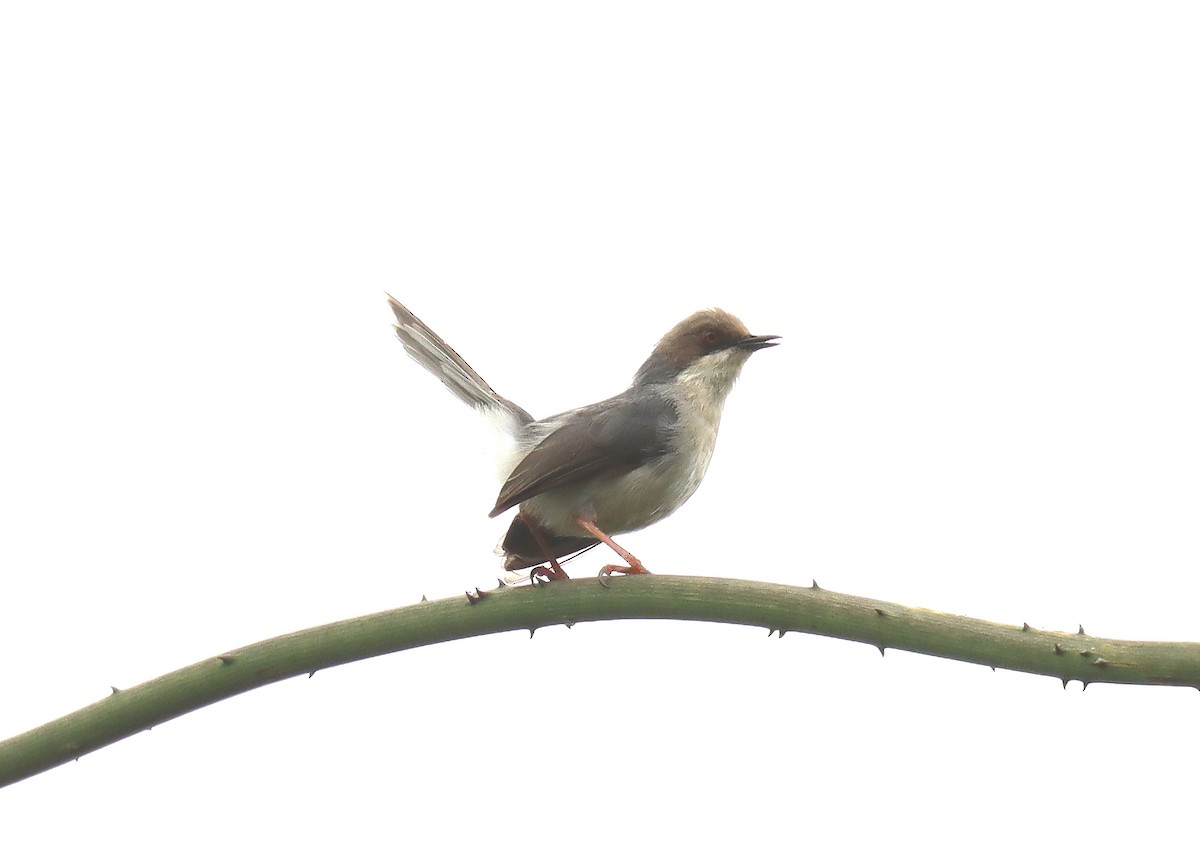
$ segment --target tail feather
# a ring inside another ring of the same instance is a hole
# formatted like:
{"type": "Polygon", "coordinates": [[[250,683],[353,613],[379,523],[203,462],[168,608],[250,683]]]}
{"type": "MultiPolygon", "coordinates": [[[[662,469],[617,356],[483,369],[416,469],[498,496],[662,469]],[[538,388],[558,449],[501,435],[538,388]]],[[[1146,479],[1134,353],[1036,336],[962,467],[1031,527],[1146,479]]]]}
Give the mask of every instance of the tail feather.
{"type": "Polygon", "coordinates": [[[521,407],[496,393],[486,381],[449,345],[406,307],[389,294],[388,301],[396,317],[395,331],[410,357],[438,378],[459,399],[484,413],[499,414],[516,427],[532,422],[534,418],[521,407]]]}
{"type": "Polygon", "coordinates": [[[501,551],[505,558],[503,566],[505,570],[516,571],[548,562],[551,555],[560,560],[582,550],[590,549],[600,543],[595,538],[579,536],[555,536],[543,531],[552,554],[547,554],[540,546],[528,526],[526,518],[519,513],[513,520],[500,546],[501,551]]]}

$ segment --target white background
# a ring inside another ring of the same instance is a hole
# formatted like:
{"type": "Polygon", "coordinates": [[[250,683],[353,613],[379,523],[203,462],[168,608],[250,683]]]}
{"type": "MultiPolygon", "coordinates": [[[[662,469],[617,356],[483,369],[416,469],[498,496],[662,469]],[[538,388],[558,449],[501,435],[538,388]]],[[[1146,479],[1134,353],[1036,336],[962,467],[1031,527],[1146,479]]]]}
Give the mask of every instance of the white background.
{"type": "MultiPolygon", "coordinates": [[[[620,391],[661,333],[694,309],[719,304],[784,344],[753,357],[729,402],[714,463],[697,497],[667,522],[622,540],[654,570],[806,584],[1000,621],[1124,638],[1199,641],[1200,383],[1199,33],[1193,4],[1028,3],[6,4],[0,16],[0,395],[1,738],[203,657],[279,633],[494,584],[505,520],[486,519],[497,488],[475,416],[406,357],[392,335],[384,289],[406,302],[503,392],[540,417],[620,391]]],[[[626,622],[489,637],[394,655],[261,689],[184,717],[0,792],[4,849],[431,848],[854,847],[899,842],[946,848],[1158,848],[1193,843],[1199,695],[1190,689],[1062,685],[1058,681],[822,639],[725,626],[626,622]]],[[[583,577],[607,556],[595,551],[571,565],[583,577]]]]}

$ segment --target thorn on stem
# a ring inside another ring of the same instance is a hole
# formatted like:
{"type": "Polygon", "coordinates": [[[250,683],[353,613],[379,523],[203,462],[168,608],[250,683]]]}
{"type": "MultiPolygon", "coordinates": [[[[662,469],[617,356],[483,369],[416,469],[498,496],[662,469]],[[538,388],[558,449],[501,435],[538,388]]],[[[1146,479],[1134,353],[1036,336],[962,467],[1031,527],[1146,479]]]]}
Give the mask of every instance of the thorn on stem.
{"type": "Polygon", "coordinates": [[[533,627],[529,628],[530,639],[534,638],[535,629],[537,629],[533,627]]]}
{"type": "Polygon", "coordinates": [[[1054,653],[1057,655],[1062,655],[1065,653],[1060,643],[1055,642],[1054,645],[1054,653]]]}
{"type": "Polygon", "coordinates": [[[878,607],[874,607],[874,611],[878,616],[882,617],[886,617],[887,613],[883,609],[878,607]]]}
{"type": "Polygon", "coordinates": [[[122,691],[121,689],[115,686],[110,686],[111,692],[112,695],[116,695],[122,691]]]}
{"type": "Polygon", "coordinates": [[[881,655],[881,657],[885,656],[885,650],[886,650],[885,646],[879,645],[881,646],[877,646],[879,651],[881,655]]]}
{"type": "Polygon", "coordinates": [[[1087,635],[1082,625],[1083,624],[1079,624],[1078,631],[1077,635],[1087,635]]]}
{"type": "Polygon", "coordinates": [[[789,632],[785,629],[781,628],[778,631],[778,638],[782,639],[787,632],[789,632]]]}
{"type": "Polygon", "coordinates": [[[821,589],[814,577],[812,581],[811,589],[813,590],[820,591],[821,589]]]}
{"type": "Polygon", "coordinates": [[[420,602],[424,603],[428,602],[428,601],[427,597],[423,594],[420,602]]]}
{"type": "Polygon", "coordinates": [[[773,628],[769,628],[768,631],[768,638],[769,638],[775,633],[775,629],[773,628]]]}
{"type": "Polygon", "coordinates": [[[1023,632],[1029,632],[1031,629],[1030,625],[1027,622],[1023,622],[1022,631],[1023,632]]]}

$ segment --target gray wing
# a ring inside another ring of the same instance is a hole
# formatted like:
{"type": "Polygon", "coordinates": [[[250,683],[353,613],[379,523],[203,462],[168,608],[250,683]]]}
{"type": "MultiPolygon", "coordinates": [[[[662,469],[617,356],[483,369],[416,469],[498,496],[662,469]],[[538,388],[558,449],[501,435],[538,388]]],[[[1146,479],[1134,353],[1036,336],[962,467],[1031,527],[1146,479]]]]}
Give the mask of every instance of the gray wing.
{"type": "Polygon", "coordinates": [[[528,453],[512,472],[499,493],[496,504],[488,516],[493,517],[526,500],[544,492],[634,470],[667,452],[677,414],[673,404],[660,396],[642,396],[634,398],[620,396],[572,412],[569,422],[552,432],[528,453]]]}
{"type": "Polygon", "coordinates": [[[445,386],[461,400],[479,410],[499,410],[522,425],[533,421],[533,417],[521,407],[496,393],[484,379],[452,348],[408,309],[388,294],[388,302],[396,317],[395,332],[410,356],[442,381],[445,386]]]}

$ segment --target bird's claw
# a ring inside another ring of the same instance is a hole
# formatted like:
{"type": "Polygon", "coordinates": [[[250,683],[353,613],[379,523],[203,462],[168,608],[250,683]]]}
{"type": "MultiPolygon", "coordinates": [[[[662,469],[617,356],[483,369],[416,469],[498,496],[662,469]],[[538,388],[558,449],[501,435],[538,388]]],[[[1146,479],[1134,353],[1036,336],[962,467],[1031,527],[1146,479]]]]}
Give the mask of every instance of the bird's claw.
{"type": "Polygon", "coordinates": [[[649,574],[653,573],[646,569],[639,561],[629,565],[614,565],[610,564],[603,567],[599,573],[598,580],[603,587],[609,588],[608,584],[605,580],[614,573],[623,575],[642,574],[649,574]]]}
{"type": "Polygon", "coordinates": [[[558,564],[548,565],[543,564],[532,568],[529,575],[530,582],[535,585],[544,582],[549,582],[554,580],[569,579],[567,573],[558,564]]]}

